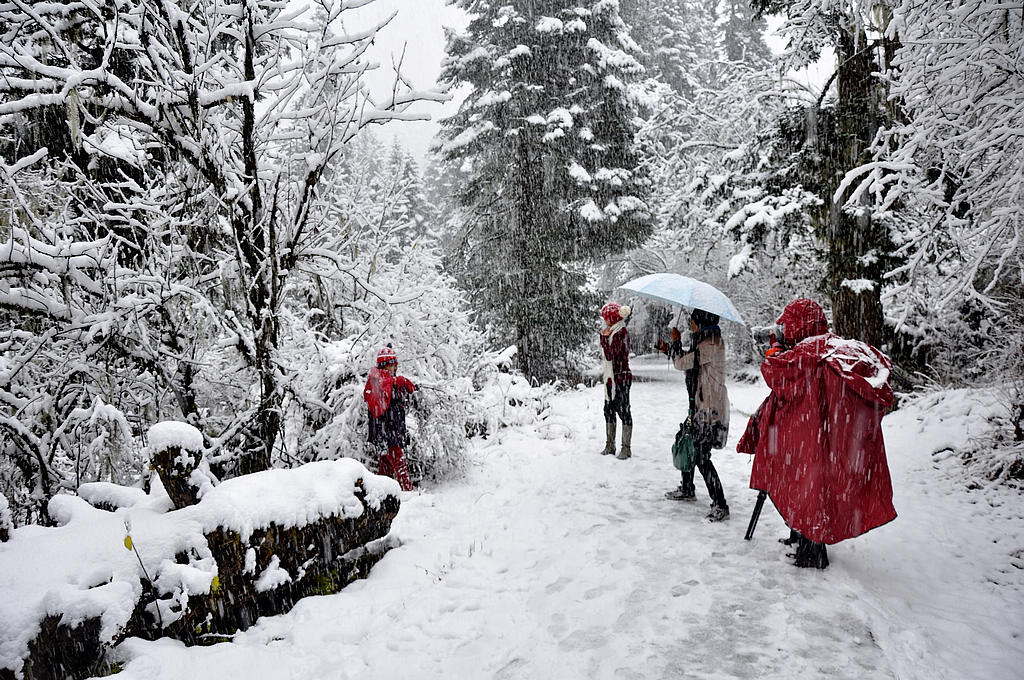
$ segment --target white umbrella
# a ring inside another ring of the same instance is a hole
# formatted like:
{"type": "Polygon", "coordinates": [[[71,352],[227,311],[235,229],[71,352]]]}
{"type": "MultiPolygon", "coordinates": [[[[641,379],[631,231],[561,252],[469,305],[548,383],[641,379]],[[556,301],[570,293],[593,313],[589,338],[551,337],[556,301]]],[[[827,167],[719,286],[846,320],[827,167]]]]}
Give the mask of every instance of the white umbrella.
{"type": "Polygon", "coordinates": [[[699,309],[716,314],[722,318],[745,324],[740,314],[726,295],[713,286],[693,278],[672,273],[656,273],[639,277],[619,286],[619,289],[630,292],[639,296],[694,309],[699,309]]]}

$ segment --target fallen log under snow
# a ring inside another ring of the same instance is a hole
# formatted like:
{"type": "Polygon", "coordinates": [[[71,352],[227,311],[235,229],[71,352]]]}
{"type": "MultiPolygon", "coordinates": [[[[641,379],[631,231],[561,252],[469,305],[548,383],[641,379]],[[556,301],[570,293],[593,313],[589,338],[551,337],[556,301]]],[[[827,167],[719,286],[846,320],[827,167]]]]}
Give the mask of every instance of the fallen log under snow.
{"type": "Polygon", "coordinates": [[[0,544],[0,574],[5,592],[19,594],[0,603],[0,678],[78,678],[94,674],[106,648],[127,637],[173,637],[190,644],[220,639],[252,624],[260,616],[284,613],[305,595],[332,593],[363,575],[394,544],[387,536],[399,508],[399,487],[394,480],[371,473],[356,460],[314,462],[292,470],[267,470],[203,488],[197,503],[176,509],[157,478],[149,495],[110,485],[93,485],[80,496],[57,496],[50,502],[50,512],[60,527],[25,526],[13,531],[8,541],[0,544]]]}

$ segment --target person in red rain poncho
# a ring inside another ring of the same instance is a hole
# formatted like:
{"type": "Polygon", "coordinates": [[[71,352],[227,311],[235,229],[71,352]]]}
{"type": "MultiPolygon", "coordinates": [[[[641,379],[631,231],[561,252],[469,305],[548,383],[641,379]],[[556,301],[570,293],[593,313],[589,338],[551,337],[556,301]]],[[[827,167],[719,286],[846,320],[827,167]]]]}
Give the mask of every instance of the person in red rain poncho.
{"type": "Polygon", "coordinates": [[[408,437],[405,422],[405,395],[410,394],[417,389],[415,384],[403,376],[397,376],[398,360],[397,356],[390,343],[377,355],[377,366],[370,371],[363,394],[369,410],[369,441],[382,449],[379,460],[378,474],[389,476],[398,481],[403,492],[414,488],[409,475],[407,462],[402,447],[406,445],[408,437]]]}
{"type": "Polygon", "coordinates": [[[606,325],[599,334],[603,363],[602,377],[605,388],[604,414],[606,425],[606,446],[601,452],[604,456],[615,454],[616,414],[621,419],[623,425],[620,451],[616,458],[623,460],[631,458],[631,438],[633,426],[630,403],[630,390],[632,378],[628,360],[630,349],[630,336],[625,324],[631,311],[630,307],[613,302],[608,302],[599,312],[606,325]]]}
{"type": "Polygon", "coordinates": [[[766,491],[792,532],[787,544],[796,543],[796,566],[824,568],[828,565],[826,546],[856,536],[896,518],[881,426],[882,417],[894,399],[888,382],[892,362],[872,346],[830,334],[822,307],[812,300],[802,298],[790,302],[776,322],[784,337],[775,337],[760,370],[772,392],[751,419],[736,451],[755,454],[751,475],[750,488],[766,491]]]}

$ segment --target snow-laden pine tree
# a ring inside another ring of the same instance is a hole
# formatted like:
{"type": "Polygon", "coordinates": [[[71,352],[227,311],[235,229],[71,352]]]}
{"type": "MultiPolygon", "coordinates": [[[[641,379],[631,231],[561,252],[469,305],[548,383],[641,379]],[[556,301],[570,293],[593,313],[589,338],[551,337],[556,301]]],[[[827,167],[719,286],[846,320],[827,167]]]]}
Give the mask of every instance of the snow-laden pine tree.
{"type": "Polygon", "coordinates": [[[410,224],[408,231],[409,243],[421,240],[420,248],[429,240],[436,246],[440,238],[438,220],[438,211],[428,196],[419,165],[409,152],[402,147],[396,139],[389,150],[387,167],[394,177],[396,186],[402,188],[395,210],[397,219],[410,224]]]}
{"type": "Polygon", "coordinates": [[[723,59],[728,62],[742,62],[756,69],[768,67],[773,60],[764,38],[767,26],[763,17],[756,14],[749,0],[705,0],[715,8],[717,15],[715,24],[716,41],[723,59]]]}
{"type": "MultiPolygon", "coordinates": [[[[758,272],[755,283],[749,274],[743,281],[729,281],[728,260],[735,251],[734,243],[704,207],[708,175],[721,173],[722,161],[742,148],[770,121],[780,105],[775,75],[768,70],[768,50],[762,35],[764,24],[745,3],[702,0],[632,1],[626,15],[647,58],[652,114],[642,132],[645,161],[650,173],[656,225],[653,237],[622,260],[605,269],[605,285],[610,287],[632,276],[659,271],[673,271],[699,277],[727,290],[742,307],[761,317],[770,313],[793,287],[778,285],[775,268],[758,272]]],[[[639,339],[667,333],[663,315],[655,317],[661,327],[639,335],[639,339]]],[[[637,325],[643,325],[644,317],[640,314],[637,325]]]]}
{"type": "Polygon", "coordinates": [[[466,32],[450,35],[443,79],[452,86],[467,85],[472,89],[458,113],[444,123],[442,152],[449,161],[460,165],[467,177],[460,193],[463,215],[454,253],[459,279],[498,343],[517,346],[519,365],[527,376],[543,380],[572,375],[571,357],[592,330],[599,300],[588,286],[590,264],[637,244],[649,233],[648,184],[636,149],[637,113],[629,86],[642,72],[635,45],[619,15],[618,0],[460,0],[459,4],[471,17],[466,32]]]}
{"type": "Polygon", "coordinates": [[[700,65],[714,59],[714,12],[706,0],[625,0],[622,4],[622,18],[630,28],[630,32],[642,50],[642,59],[648,76],[667,85],[680,96],[691,97],[696,90],[707,85],[700,80],[700,65]]]}

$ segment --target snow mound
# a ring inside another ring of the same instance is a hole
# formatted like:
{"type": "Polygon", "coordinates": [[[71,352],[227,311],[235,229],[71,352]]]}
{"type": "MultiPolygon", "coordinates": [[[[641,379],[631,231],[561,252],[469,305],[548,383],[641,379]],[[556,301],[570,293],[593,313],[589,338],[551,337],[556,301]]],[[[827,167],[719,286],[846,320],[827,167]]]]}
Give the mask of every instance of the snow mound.
{"type": "Polygon", "coordinates": [[[266,528],[272,523],[284,528],[304,526],[324,517],[356,518],[362,514],[364,507],[354,492],[356,480],[362,479],[366,503],[371,509],[378,509],[385,496],[399,496],[400,488],[394,479],[372,474],[360,463],[352,458],[330,461],[316,461],[291,470],[269,470],[228,480],[209,490],[199,504],[182,509],[207,532],[220,528],[237,532],[245,541],[255,530],[266,528]]]}
{"type": "Polygon", "coordinates": [[[204,446],[203,436],[199,430],[193,426],[179,421],[165,421],[156,424],[149,428],[147,440],[151,451],[162,451],[172,447],[178,447],[183,450],[197,452],[203,450],[204,446]]]}
{"type": "Polygon", "coordinates": [[[107,482],[90,482],[79,485],[78,496],[93,506],[102,509],[130,508],[147,499],[147,494],[143,489],[123,486],[107,482]]]}
{"type": "MultiPolygon", "coordinates": [[[[219,528],[236,532],[244,539],[260,528],[305,526],[327,517],[356,518],[364,513],[356,482],[361,482],[367,508],[378,509],[387,496],[398,497],[401,490],[395,480],[373,474],[354,459],[314,462],[292,470],[271,470],[229,480],[209,490],[198,504],[165,513],[168,501],[162,486],[155,482],[150,494],[110,484],[83,484],[84,496],[56,495],[47,508],[58,527],[30,525],[12,530],[9,542],[0,543],[0,590],[18,597],[0,597],[0,668],[18,673],[29,654],[29,644],[39,633],[44,617],[57,616],[69,628],[89,619],[100,618],[99,644],[109,644],[122,634],[143,594],[143,579],[151,578],[161,598],[157,603],[164,627],[182,616],[190,595],[210,593],[218,569],[205,536],[219,528]],[[117,507],[112,512],[92,507],[92,501],[117,507]],[[175,557],[187,554],[190,562],[181,565],[175,557]]],[[[162,445],[202,445],[195,429],[182,423],[164,423],[149,430],[162,445]]],[[[262,587],[272,589],[293,578],[272,564],[261,576],[262,587]]]]}

